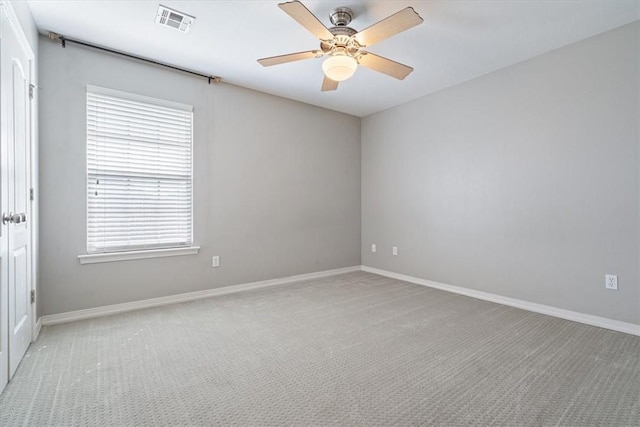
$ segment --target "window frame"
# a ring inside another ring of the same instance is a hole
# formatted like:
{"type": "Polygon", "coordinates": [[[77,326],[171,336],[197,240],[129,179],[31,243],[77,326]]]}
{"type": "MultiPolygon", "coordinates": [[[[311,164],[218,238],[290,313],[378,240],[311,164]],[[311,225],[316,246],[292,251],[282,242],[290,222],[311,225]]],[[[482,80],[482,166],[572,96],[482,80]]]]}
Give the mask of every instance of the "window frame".
{"type": "Polygon", "coordinates": [[[86,253],[78,256],[81,264],[151,258],[160,257],[197,254],[200,248],[194,245],[194,144],[194,109],[192,105],[184,104],[157,98],[87,84],[85,95],[85,138],[84,142],[85,150],[85,201],[86,205],[85,220],[85,247],[86,253]],[[190,217],[189,242],[185,244],[163,245],[143,247],[139,246],[130,247],[106,248],[99,250],[90,250],[89,245],[89,174],[89,125],[88,114],[90,94],[108,96],[128,101],[139,102],[166,108],[189,112],[191,120],[190,125],[190,193],[189,197],[190,203],[190,217]]]}

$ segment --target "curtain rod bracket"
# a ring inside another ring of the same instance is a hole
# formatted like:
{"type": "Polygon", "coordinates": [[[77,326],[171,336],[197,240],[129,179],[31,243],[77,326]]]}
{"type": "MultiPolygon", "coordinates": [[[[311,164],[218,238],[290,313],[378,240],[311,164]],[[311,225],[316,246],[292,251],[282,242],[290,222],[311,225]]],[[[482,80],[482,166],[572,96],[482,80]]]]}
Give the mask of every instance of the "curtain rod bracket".
{"type": "Polygon", "coordinates": [[[66,42],[64,37],[54,32],[49,32],[47,36],[48,36],[48,38],[54,41],[56,41],[60,40],[63,48],[66,48],[66,42]]]}

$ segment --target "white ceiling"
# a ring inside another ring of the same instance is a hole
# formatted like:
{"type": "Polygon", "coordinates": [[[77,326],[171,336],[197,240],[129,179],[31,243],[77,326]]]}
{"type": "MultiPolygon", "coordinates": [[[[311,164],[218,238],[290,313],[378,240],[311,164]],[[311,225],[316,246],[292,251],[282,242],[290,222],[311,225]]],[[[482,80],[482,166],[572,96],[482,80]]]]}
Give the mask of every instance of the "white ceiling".
{"type": "Polygon", "coordinates": [[[412,6],[425,20],[423,24],[370,47],[369,51],[414,67],[415,71],[403,82],[361,67],[352,78],[342,83],[336,92],[319,92],[322,80],[321,59],[313,59],[264,68],[255,61],[259,58],[315,49],[320,45],[313,36],[276,6],[280,1],[180,1],[176,0],[146,1],[76,1],[28,0],[40,32],[52,32],[220,77],[226,82],[359,116],[365,116],[428,94],[628,23],[640,19],[640,2],[636,1],[374,1],[351,0],[302,2],[326,25],[330,26],[328,13],[337,6],[348,6],[354,10],[355,17],[350,26],[359,31],[407,6],[412,6]],[[153,23],[159,3],[197,17],[195,23],[188,35],[153,23]]]}

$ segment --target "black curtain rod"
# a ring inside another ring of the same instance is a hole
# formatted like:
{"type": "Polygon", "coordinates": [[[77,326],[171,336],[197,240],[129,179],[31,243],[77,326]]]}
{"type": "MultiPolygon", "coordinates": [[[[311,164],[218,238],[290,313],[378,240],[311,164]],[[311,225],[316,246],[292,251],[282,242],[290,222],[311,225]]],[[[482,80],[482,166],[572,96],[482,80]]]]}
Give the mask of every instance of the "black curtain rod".
{"type": "Polygon", "coordinates": [[[208,79],[210,85],[212,81],[217,83],[221,81],[221,77],[204,74],[167,64],[119,51],[114,50],[82,41],[67,38],[58,34],[50,32],[48,36],[52,40],[60,40],[63,48],[66,48],[66,43],[68,42],[115,54],[136,60],[145,62],[179,71],[208,79]]]}

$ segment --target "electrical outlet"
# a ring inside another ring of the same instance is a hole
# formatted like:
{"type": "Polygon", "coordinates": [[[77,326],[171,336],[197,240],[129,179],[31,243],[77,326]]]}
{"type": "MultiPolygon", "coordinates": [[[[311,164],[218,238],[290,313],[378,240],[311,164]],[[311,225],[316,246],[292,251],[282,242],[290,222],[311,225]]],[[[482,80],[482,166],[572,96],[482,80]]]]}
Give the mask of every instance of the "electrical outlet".
{"type": "Polygon", "coordinates": [[[219,267],[220,265],[220,257],[218,256],[213,256],[212,261],[212,267],[219,267]]]}
{"type": "Polygon", "coordinates": [[[618,290],[618,279],[617,275],[605,275],[605,285],[606,289],[614,290],[618,290]]]}
{"type": "Polygon", "coordinates": [[[374,253],[378,250],[377,249],[376,244],[372,244],[371,247],[371,252],[374,253]]]}
{"type": "Polygon", "coordinates": [[[392,249],[392,254],[395,256],[399,255],[398,254],[398,248],[395,246],[393,246],[392,249]]]}

